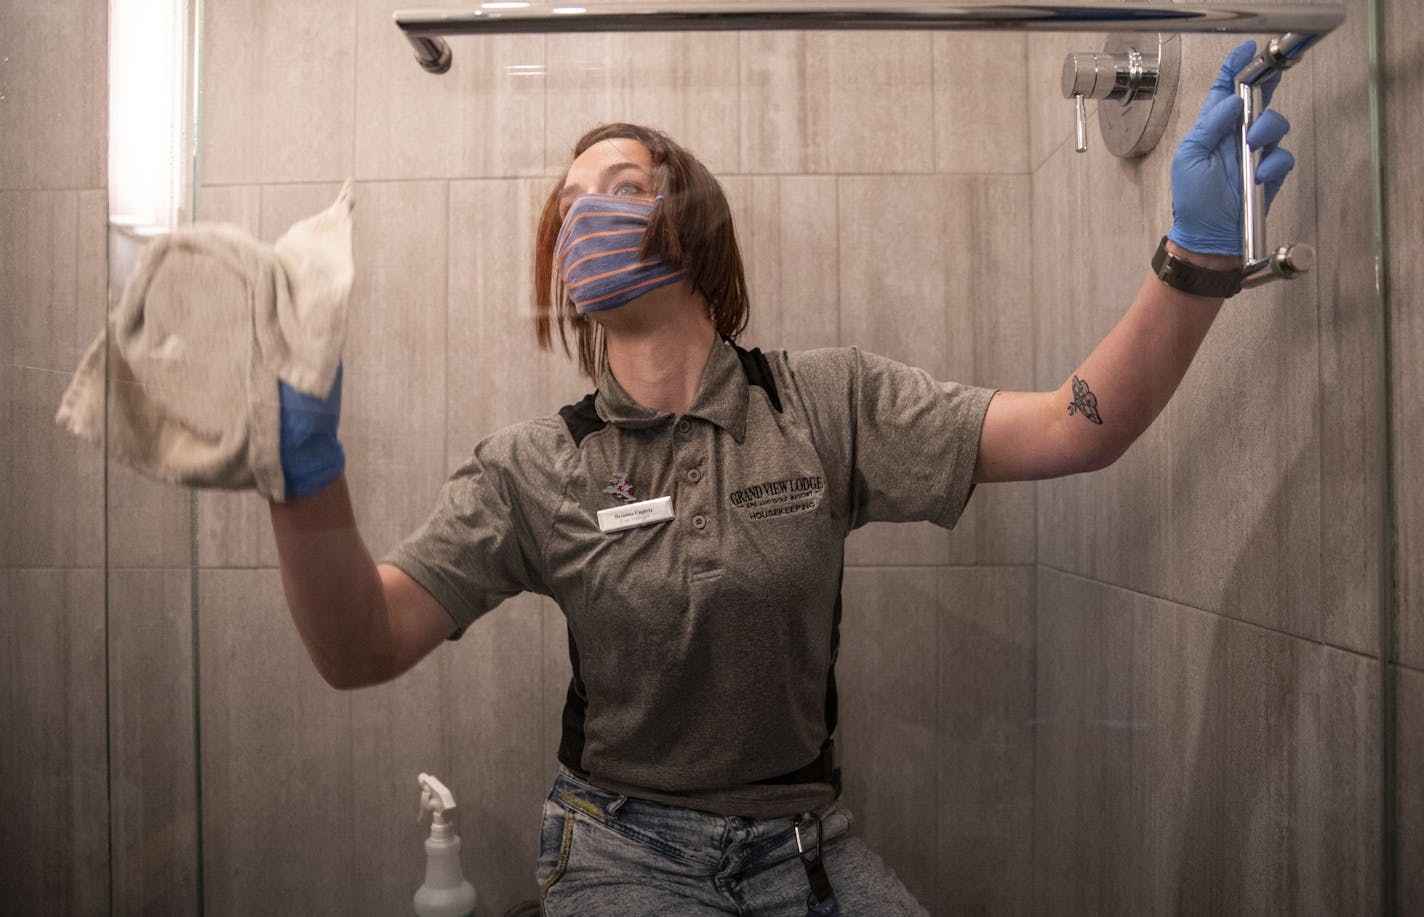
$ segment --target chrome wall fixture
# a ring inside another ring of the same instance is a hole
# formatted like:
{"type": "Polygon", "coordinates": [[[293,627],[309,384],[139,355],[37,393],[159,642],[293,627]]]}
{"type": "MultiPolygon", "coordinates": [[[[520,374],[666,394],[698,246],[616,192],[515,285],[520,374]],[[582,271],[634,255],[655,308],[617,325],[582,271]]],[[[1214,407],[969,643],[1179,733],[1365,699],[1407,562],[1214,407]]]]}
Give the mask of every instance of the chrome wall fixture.
{"type": "Polygon", "coordinates": [[[1076,149],[1079,153],[1087,151],[1087,99],[1099,99],[1098,114],[1100,131],[1109,150],[1117,156],[1127,158],[1144,155],[1154,147],[1164,131],[1173,107],[1180,68],[1180,44],[1175,35],[1136,33],[1117,33],[1109,36],[1104,52],[1091,53],[1073,52],[1065,57],[1062,74],[1063,96],[1074,100],[1076,149]]]}
{"type": "Polygon", "coordinates": [[[1103,53],[1070,53],[1063,66],[1063,96],[1074,99],[1078,149],[1086,150],[1086,98],[1099,99],[1099,121],[1106,147],[1119,156],[1140,156],[1156,145],[1170,114],[1180,65],[1180,33],[1276,34],[1237,78],[1237,90],[1245,105],[1242,133],[1244,286],[1305,273],[1313,265],[1314,249],[1307,244],[1291,243],[1270,250],[1266,242],[1264,192],[1254,181],[1258,158],[1243,140],[1262,107],[1260,87],[1268,78],[1293,66],[1310,46],[1344,22],[1345,8],[1338,4],[1248,6],[1198,3],[906,3],[895,0],[823,0],[819,2],[737,3],[733,5],[697,0],[667,0],[667,7],[599,2],[595,7],[525,3],[482,3],[477,11],[403,10],[394,13],[395,23],[415,49],[418,63],[432,74],[448,72],[454,58],[445,36],[524,33],[766,30],[1006,30],[1111,33],[1103,53]]]}
{"type": "Polygon", "coordinates": [[[1265,47],[1236,78],[1236,89],[1244,103],[1244,116],[1240,131],[1240,148],[1242,159],[1244,213],[1243,226],[1244,286],[1253,286],[1277,277],[1290,278],[1312,269],[1315,257],[1314,247],[1304,243],[1286,243],[1272,250],[1268,248],[1265,221],[1266,213],[1264,188],[1255,182],[1255,170],[1261,156],[1246,144],[1246,133],[1264,108],[1261,86],[1270,77],[1295,65],[1307,49],[1319,40],[1320,35],[1291,32],[1267,42],[1265,47]]]}
{"type": "Polygon", "coordinates": [[[666,5],[599,2],[589,9],[577,5],[577,1],[550,3],[537,1],[529,3],[483,3],[477,10],[403,10],[395,12],[395,22],[414,46],[424,68],[443,73],[440,61],[451,57],[443,36],[487,34],[597,32],[760,30],[1003,30],[1107,32],[1226,33],[1246,34],[1292,32],[1316,36],[1327,34],[1344,22],[1344,6],[1336,4],[1285,5],[1143,2],[980,3],[906,2],[899,0],[817,0],[813,2],[720,3],[703,0],[662,0],[666,5]]]}

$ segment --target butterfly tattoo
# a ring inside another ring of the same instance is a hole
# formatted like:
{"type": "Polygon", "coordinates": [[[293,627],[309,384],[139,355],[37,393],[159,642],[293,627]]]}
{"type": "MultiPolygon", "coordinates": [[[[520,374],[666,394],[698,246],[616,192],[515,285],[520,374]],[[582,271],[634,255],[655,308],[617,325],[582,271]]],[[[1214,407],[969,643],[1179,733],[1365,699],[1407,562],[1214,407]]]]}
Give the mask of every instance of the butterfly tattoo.
{"type": "Polygon", "coordinates": [[[1069,414],[1081,413],[1085,418],[1095,424],[1102,425],[1103,421],[1098,411],[1097,398],[1090,390],[1087,382],[1080,379],[1075,375],[1072,382],[1073,398],[1067,409],[1069,414]]]}

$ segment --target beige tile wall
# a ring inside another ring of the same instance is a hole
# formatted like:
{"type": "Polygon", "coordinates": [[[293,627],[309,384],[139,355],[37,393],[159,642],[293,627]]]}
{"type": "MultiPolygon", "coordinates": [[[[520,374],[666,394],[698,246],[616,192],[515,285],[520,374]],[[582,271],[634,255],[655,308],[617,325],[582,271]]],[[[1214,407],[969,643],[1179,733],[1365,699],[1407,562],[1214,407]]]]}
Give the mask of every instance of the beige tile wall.
{"type": "Polygon", "coordinates": [[[0,863],[0,894],[20,914],[69,913],[104,914],[109,904],[109,866],[105,712],[104,583],[102,569],[13,567],[0,567],[0,646],[6,648],[1,702],[7,738],[0,753],[0,804],[6,814],[3,830],[4,863],[0,863]]]}
{"type": "MultiPolygon", "coordinates": [[[[1038,485],[1037,785],[1034,877],[1037,906],[1061,914],[1218,911],[1364,913],[1380,907],[1379,569],[1383,558],[1379,322],[1372,229],[1366,2],[1348,3],[1348,22],[1287,76],[1274,104],[1294,125],[1286,141],[1299,163],[1270,216],[1270,237],[1313,242],[1321,256],[1313,276],[1246,294],[1228,304],[1177,395],[1152,430],[1113,467],[1097,474],[1038,485]]],[[[1184,38],[1182,92],[1161,147],[1136,164],[1072,152],[1066,111],[1044,105],[1032,120],[1034,249],[1044,255],[1036,274],[1038,387],[1057,384],[1124,309],[1157,236],[1170,225],[1170,152],[1189,126],[1220,60],[1235,39],[1184,38]],[[1114,223],[1083,214],[1115,214],[1114,223]]],[[[1404,854],[1418,847],[1416,742],[1418,678],[1399,670],[1399,890],[1411,888],[1404,854]]],[[[1405,541],[1416,526],[1405,497],[1418,475],[1398,459],[1414,432],[1405,397],[1396,401],[1401,661],[1413,645],[1405,541]]],[[[1402,173],[1387,178],[1396,201],[1417,159],[1401,152],[1420,123],[1408,78],[1385,83],[1402,173]]],[[[1388,52],[1392,68],[1418,73],[1402,5],[1386,3],[1405,48],[1388,52]]],[[[1409,322],[1395,299],[1395,386],[1407,385],[1409,322]]],[[[1056,37],[1030,39],[1030,81],[1050,81],[1042,53],[1066,51],[1056,37]]],[[[1407,287],[1413,259],[1393,257],[1407,287]]]]}
{"type": "Polygon", "coordinates": [[[937,727],[938,638],[942,611],[938,569],[925,567],[916,569],[852,568],[846,572],[843,593],[842,649],[837,671],[842,727],[845,800],[861,826],[862,836],[892,867],[921,902],[935,901],[937,866],[941,808],[927,803],[938,798],[935,762],[942,747],[937,727]]]}
{"type": "Polygon", "coordinates": [[[1367,44],[1368,20],[1358,3],[1337,36],[1341,50],[1321,55],[1314,76],[1316,117],[1324,164],[1316,194],[1320,347],[1321,547],[1328,552],[1330,575],[1322,576],[1322,638],[1337,645],[1378,653],[1380,590],[1378,536],[1383,491],[1378,470],[1382,462],[1383,400],[1379,396],[1382,363],[1374,259],[1363,254],[1362,247],[1373,234],[1374,209],[1365,195],[1372,182],[1368,82],[1360,78],[1359,50],[1367,44]]]}
{"type": "MultiPolygon", "coordinates": [[[[1282,91],[1302,165],[1272,216],[1272,232],[1317,242],[1322,262],[1313,277],[1232,303],[1167,415],[1114,469],[1053,484],[982,488],[956,532],[875,525],[851,538],[841,679],[847,794],[864,835],[935,912],[1062,913],[1220,910],[1228,900],[1333,913],[1366,912],[1377,903],[1377,690],[1378,439],[1367,209],[1353,190],[1363,175],[1362,3],[1282,91]]],[[[1058,65],[1080,36],[784,34],[459,39],[450,75],[426,75],[375,2],[250,0],[206,9],[201,218],[231,220],[270,240],[356,176],[358,263],[343,426],[361,529],[377,554],[420,522],[445,475],[486,431],[577,398],[588,384],[525,335],[530,218],[580,129],[601,119],[645,119],[686,142],[726,181],[758,309],[745,341],[764,348],[861,344],[951,378],[1007,388],[1057,385],[1123,309],[1167,215],[1166,158],[1196,109],[1184,99],[1160,150],[1138,164],[1071,152],[1071,110],[1058,91],[1058,65]],[[1025,86],[990,79],[993,63],[1026,61],[1025,86]]],[[[538,805],[550,776],[569,667],[561,615],[550,601],[523,596],[389,686],[342,695],[320,683],[284,611],[265,506],[247,494],[197,496],[205,905],[215,913],[385,913],[406,907],[423,865],[410,811],[416,771],[446,774],[462,800],[466,864],[491,915],[531,895],[538,805]]],[[[85,914],[107,908],[105,810],[102,454],[52,427],[53,405],[104,313],[103,4],[72,2],[0,10],[0,241],[0,304],[15,321],[4,367],[3,483],[15,501],[2,537],[5,646],[19,648],[0,704],[13,732],[0,785],[24,852],[0,865],[0,898],[85,914]]],[[[189,911],[198,886],[194,851],[188,495],[109,468],[110,682],[116,907],[189,911]]],[[[1399,551],[1399,845],[1405,864],[1424,836],[1417,768],[1424,655],[1416,563],[1415,378],[1408,189],[1418,185],[1418,11],[1386,0],[1390,211],[1399,551]]],[[[1183,86],[1204,85],[1231,40],[1189,38],[1183,86]]],[[[1414,874],[1399,869],[1398,900],[1418,898],[1414,874]]]]}
{"type": "Polygon", "coordinates": [[[1417,762],[1424,758],[1424,675],[1413,669],[1398,667],[1396,671],[1399,706],[1395,723],[1398,735],[1396,804],[1395,809],[1398,834],[1395,877],[1395,899],[1399,902],[1418,902],[1424,894],[1424,876],[1409,864],[1419,864],[1424,857],[1424,780],[1419,780],[1417,762]]]}
{"type": "Polygon", "coordinates": [[[944,567],[939,570],[940,619],[937,637],[938,749],[937,804],[940,813],[935,871],[939,914],[975,906],[1003,914],[1032,914],[1033,770],[1023,765],[1033,755],[1033,659],[1024,649],[1033,645],[1035,588],[1033,568],[1018,565],[991,567],[944,567]]]}
{"type": "MultiPolygon", "coordinates": [[[[4,4],[0,9],[0,390],[0,493],[5,497],[0,539],[0,721],[5,727],[0,759],[0,898],[7,912],[98,914],[110,907],[109,789],[107,770],[103,469],[101,449],[70,437],[52,419],[71,373],[93,337],[102,330],[105,306],[106,3],[69,1],[43,4],[4,4]]],[[[113,826],[121,832],[133,823],[120,814],[113,826]]]]}
{"type": "Polygon", "coordinates": [[[1424,165],[1418,155],[1424,136],[1424,10],[1405,0],[1388,0],[1383,7],[1381,45],[1384,59],[1380,74],[1385,95],[1383,153],[1390,325],[1394,452],[1397,608],[1394,629],[1396,667],[1392,673],[1397,694],[1395,775],[1397,852],[1395,897],[1403,910],[1424,897],[1424,875],[1416,867],[1424,858],[1424,770],[1419,765],[1424,756],[1424,462],[1424,377],[1418,356],[1424,352],[1424,321],[1418,306],[1424,271],[1416,254],[1420,239],[1418,189],[1424,185],[1424,165]]]}
{"type": "Polygon", "coordinates": [[[1038,628],[1034,912],[1063,914],[1194,913],[1374,913],[1379,907],[1378,811],[1379,677],[1378,660],[1041,566],[1038,572],[1038,628]]]}
{"type": "Polygon", "coordinates": [[[1412,4],[1396,0],[1385,5],[1382,81],[1386,91],[1384,165],[1389,247],[1387,284],[1391,294],[1392,389],[1393,393],[1398,541],[1399,617],[1397,623],[1398,661],[1416,670],[1424,669],[1424,465],[1419,457],[1424,454],[1424,376],[1419,367],[1419,354],[1424,351],[1424,321],[1417,306],[1424,277],[1417,254],[1419,189],[1424,183],[1424,164],[1420,163],[1419,149],[1424,140],[1424,118],[1420,115],[1424,86],[1424,64],[1419,57],[1424,45],[1424,12],[1412,4]]]}
{"type": "MultiPolygon", "coordinates": [[[[203,570],[200,581],[199,604],[202,748],[204,909],[215,913],[314,912],[355,913],[358,900],[353,859],[371,837],[352,844],[358,815],[350,800],[358,782],[354,706],[371,698],[328,690],[309,661],[287,615],[276,570],[203,570]],[[299,857],[300,869],[288,861],[299,857]]],[[[399,730],[417,725],[403,719],[386,723],[388,729],[399,730]]],[[[414,691],[422,673],[415,673],[406,688],[414,691]]]]}
{"type": "Polygon", "coordinates": [[[66,0],[41,4],[7,4],[0,11],[0,97],[0,190],[73,190],[102,188],[105,183],[107,145],[95,141],[107,135],[107,4],[99,0],[66,0]]]}
{"type": "Polygon", "coordinates": [[[299,0],[248,0],[205,7],[202,51],[204,76],[220,74],[229,91],[214,95],[205,91],[201,104],[201,181],[211,184],[339,180],[353,173],[355,138],[356,20],[351,2],[304,3],[299,0]]]}
{"type": "Polygon", "coordinates": [[[82,354],[103,327],[104,293],[105,196],[101,190],[81,191],[0,191],[0,231],[5,247],[0,263],[0,288],[7,320],[6,351],[3,362],[6,436],[0,442],[0,473],[14,523],[0,529],[0,552],[5,566],[46,567],[99,567],[103,561],[102,450],[77,441],[54,423],[55,411],[82,354]]]}
{"type": "Polygon", "coordinates": [[[108,710],[110,743],[110,800],[113,822],[113,913],[192,913],[199,910],[198,891],[199,860],[195,752],[194,682],[191,574],[187,569],[112,569],[109,578],[109,656],[111,700],[108,710]]]}
{"type": "Polygon", "coordinates": [[[857,820],[857,830],[933,913],[951,914],[978,907],[989,913],[1032,913],[1030,894],[1033,787],[1032,659],[1026,651],[1033,634],[1033,569],[1027,566],[850,567],[844,583],[845,614],[837,676],[840,687],[846,800],[857,820]]]}
{"type": "MultiPolygon", "coordinates": [[[[539,175],[545,170],[545,39],[541,36],[492,37],[466,40],[458,65],[442,77],[429,74],[413,62],[412,47],[402,39],[393,40],[392,5],[384,0],[362,0],[356,11],[356,57],[361,63],[354,87],[345,83],[343,91],[353,92],[360,105],[355,123],[355,175],[362,179],[452,178],[539,175]]],[[[469,7],[456,1],[454,8],[469,7]]]]}

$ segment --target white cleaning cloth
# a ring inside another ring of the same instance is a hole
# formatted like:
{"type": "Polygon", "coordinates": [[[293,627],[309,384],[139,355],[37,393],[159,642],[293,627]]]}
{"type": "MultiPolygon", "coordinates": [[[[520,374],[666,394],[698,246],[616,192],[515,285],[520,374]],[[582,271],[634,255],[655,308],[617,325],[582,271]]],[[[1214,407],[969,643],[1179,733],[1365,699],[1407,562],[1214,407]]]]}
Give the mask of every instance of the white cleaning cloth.
{"type": "Polygon", "coordinates": [[[84,355],[58,410],[56,422],[93,443],[103,442],[106,350],[109,381],[109,455],[155,479],[199,487],[249,489],[277,501],[285,498],[281,465],[278,379],[307,394],[325,398],[334,380],[345,336],[354,265],[351,240],[352,182],[348,180],[331,207],[292,226],[274,245],[260,242],[235,225],[201,223],[150,241],[107,325],[84,355]]]}

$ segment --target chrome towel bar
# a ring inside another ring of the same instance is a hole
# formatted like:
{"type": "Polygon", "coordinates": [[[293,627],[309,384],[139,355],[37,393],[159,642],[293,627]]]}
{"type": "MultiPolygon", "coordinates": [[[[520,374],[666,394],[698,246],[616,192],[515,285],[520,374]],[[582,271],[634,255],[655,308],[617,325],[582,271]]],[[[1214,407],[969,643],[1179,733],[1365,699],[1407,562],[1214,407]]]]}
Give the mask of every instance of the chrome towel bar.
{"type": "Polygon", "coordinates": [[[1183,4],[1026,3],[1022,4],[897,2],[893,0],[823,0],[819,2],[743,3],[730,4],[693,0],[671,0],[665,5],[602,3],[587,8],[574,4],[486,2],[475,10],[398,10],[394,22],[415,48],[421,67],[438,74],[447,71],[453,56],[443,37],[455,35],[662,31],[789,30],[1006,30],[1099,32],[1222,33],[1296,33],[1315,37],[1324,36],[1345,20],[1343,5],[1249,5],[1183,4]]]}

